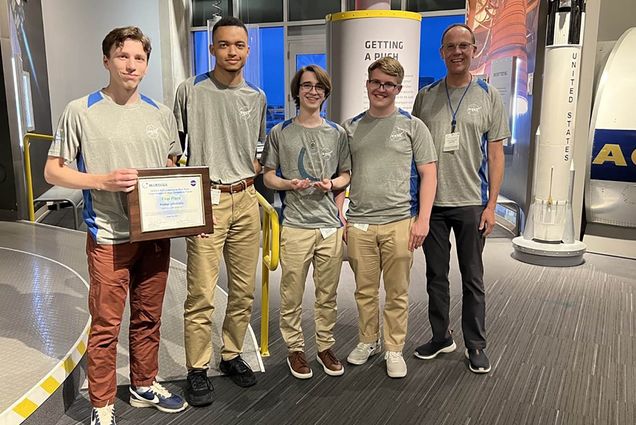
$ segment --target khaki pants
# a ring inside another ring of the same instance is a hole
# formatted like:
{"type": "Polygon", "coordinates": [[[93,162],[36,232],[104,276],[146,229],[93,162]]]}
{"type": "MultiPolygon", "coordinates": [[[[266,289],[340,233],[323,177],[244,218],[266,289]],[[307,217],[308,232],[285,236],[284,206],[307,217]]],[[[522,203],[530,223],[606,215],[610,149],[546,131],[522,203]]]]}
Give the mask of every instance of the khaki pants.
{"type": "Polygon", "coordinates": [[[212,332],[212,316],[214,309],[214,294],[219,275],[221,255],[223,255],[228,275],[228,302],[222,330],[223,349],[221,354],[224,360],[229,360],[238,356],[242,351],[244,338],[250,319],[254,295],[256,271],[259,249],[260,218],[255,188],[251,186],[245,190],[237,193],[222,193],[219,205],[212,207],[217,221],[213,234],[207,238],[191,237],[187,238],[187,296],[184,307],[184,328],[186,363],[188,369],[207,369],[212,356],[211,336],[212,332]]]}
{"type": "Polygon", "coordinates": [[[280,257],[282,272],[280,287],[281,298],[280,315],[280,326],[282,335],[288,347],[289,352],[298,351],[304,351],[304,339],[301,327],[302,303],[306,279],[310,264],[313,265],[313,276],[315,287],[315,298],[314,311],[317,351],[323,351],[334,346],[333,328],[336,322],[337,312],[336,300],[343,255],[342,229],[324,239],[319,229],[303,229],[288,227],[283,227],[281,238],[281,252],[280,257]]]}
{"type": "Polygon", "coordinates": [[[408,291],[412,261],[412,253],[408,249],[408,243],[412,218],[379,225],[369,225],[365,232],[351,224],[347,224],[348,238],[348,251],[349,261],[355,275],[356,285],[355,297],[359,315],[359,341],[366,343],[375,342],[379,337],[379,296],[380,276],[383,275],[386,296],[383,317],[384,348],[389,351],[402,351],[406,339],[408,316],[408,291]]]}
{"type": "Polygon", "coordinates": [[[162,308],[168,273],[170,257],[170,239],[110,245],[96,243],[91,235],[87,235],[86,247],[90,284],[88,306],[92,318],[87,350],[87,371],[90,402],[95,408],[114,403],[117,389],[116,378],[116,362],[118,338],[127,295],[130,299],[129,349],[130,359],[130,381],[133,386],[150,386],[156,378],[158,367],[158,357],[162,308]]]}

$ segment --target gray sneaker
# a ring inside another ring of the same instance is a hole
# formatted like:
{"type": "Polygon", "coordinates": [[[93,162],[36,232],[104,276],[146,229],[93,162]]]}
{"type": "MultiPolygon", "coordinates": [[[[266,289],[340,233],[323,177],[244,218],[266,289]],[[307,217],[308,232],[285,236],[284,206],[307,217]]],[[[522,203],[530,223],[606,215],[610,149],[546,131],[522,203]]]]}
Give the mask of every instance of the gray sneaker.
{"type": "Polygon", "coordinates": [[[405,362],[403,357],[402,352],[387,351],[385,354],[386,366],[388,376],[392,378],[402,378],[406,376],[407,372],[407,366],[405,362]]]}
{"type": "Polygon", "coordinates": [[[351,364],[357,365],[361,365],[367,362],[368,358],[373,355],[380,353],[382,348],[381,346],[381,342],[378,338],[378,341],[371,343],[358,343],[355,349],[351,352],[347,358],[347,361],[351,364]]]}

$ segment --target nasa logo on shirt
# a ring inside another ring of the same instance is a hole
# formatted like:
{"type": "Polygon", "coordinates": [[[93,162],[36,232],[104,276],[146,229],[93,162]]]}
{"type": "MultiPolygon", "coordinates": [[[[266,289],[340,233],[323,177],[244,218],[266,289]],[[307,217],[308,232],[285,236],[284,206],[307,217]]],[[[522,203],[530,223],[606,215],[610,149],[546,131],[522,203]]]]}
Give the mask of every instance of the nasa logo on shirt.
{"type": "Polygon", "coordinates": [[[466,110],[469,115],[477,115],[480,113],[482,106],[481,106],[477,104],[471,104],[467,106],[466,110]]]}
{"type": "Polygon", "coordinates": [[[390,136],[390,141],[393,142],[398,142],[405,139],[406,131],[405,129],[394,128],[390,136]]]}
{"type": "Polygon", "coordinates": [[[153,141],[158,139],[159,137],[159,128],[153,124],[148,124],[146,127],[146,133],[147,137],[148,137],[153,140],[153,141]]]}
{"type": "Polygon", "coordinates": [[[248,106],[243,106],[239,105],[238,109],[239,115],[242,119],[248,121],[251,117],[252,108],[248,106]]]}

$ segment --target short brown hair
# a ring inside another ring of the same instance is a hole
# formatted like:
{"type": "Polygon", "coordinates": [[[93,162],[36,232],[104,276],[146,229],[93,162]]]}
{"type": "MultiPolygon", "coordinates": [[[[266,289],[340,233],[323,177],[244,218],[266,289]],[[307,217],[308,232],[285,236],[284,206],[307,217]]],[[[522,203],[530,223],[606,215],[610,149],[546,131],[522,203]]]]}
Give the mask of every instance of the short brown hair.
{"type": "Polygon", "coordinates": [[[300,83],[302,76],[305,72],[312,72],[314,73],[319,84],[325,87],[325,100],[328,98],[332,89],[332,83],[330,78],[326,71],[318,65],[312,64],[313,65],[308,65],[298,70],[292,79],[290,86],[292,98],[293,98],[297,108],[300,108],[300,98],[299,100],[300,83]]]}
{"type": "Polygon", "coordinates": [[[121,47],[127,39],[141,42],[144,50],[147,56],[147,60],[149,60],[151,51],[151,44],[150,40],[138,27],[132,26],[116,28],[108,33],[102,42],[102,51],[104,56],[110,57],[110,52],[114,45],[116,48],[121,47]]]}
{"type": "Polygon", "coordinates": [[[370,79],[371,72],[377,69],[388,75],[393,76],[398,78],[398,83],[401,84],[403,80],[404,76],[404,69],[398,60],[394,58],[389,56],[385,56],[377,60],[371,64],[368,68],[368,75],[370,79]]]}

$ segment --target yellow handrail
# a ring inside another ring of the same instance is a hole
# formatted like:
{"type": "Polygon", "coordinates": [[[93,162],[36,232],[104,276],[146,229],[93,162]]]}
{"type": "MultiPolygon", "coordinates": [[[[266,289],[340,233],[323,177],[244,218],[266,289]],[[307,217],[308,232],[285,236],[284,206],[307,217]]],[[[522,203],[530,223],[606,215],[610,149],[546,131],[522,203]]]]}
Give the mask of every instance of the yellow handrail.
{"type": "Polygon", "coordinates": [[[279,220],[277,211],[273,208],[261,194],[257,192],[257,198],[259,203],[263,209],[262,229],[263,233],[262,252],[262,293],[261,308],[262,312],[261,321],[261,343],[260,348],[261,356],[265,357],[269,357],[268,342],[269,304],[269,272],[277,269],[279,261],[279,220]]]}
{"type": "Polygon", "coordinates": [[[28,216],[30,222],[35,222],[34,198],[31,167],[30,150],[30,141],[32,138],[50,141],[54,140],[54,136],[36,133],[26,133],[23,138],[23,143],[25,167],[25,175],[27,190],[28,216]]]}

